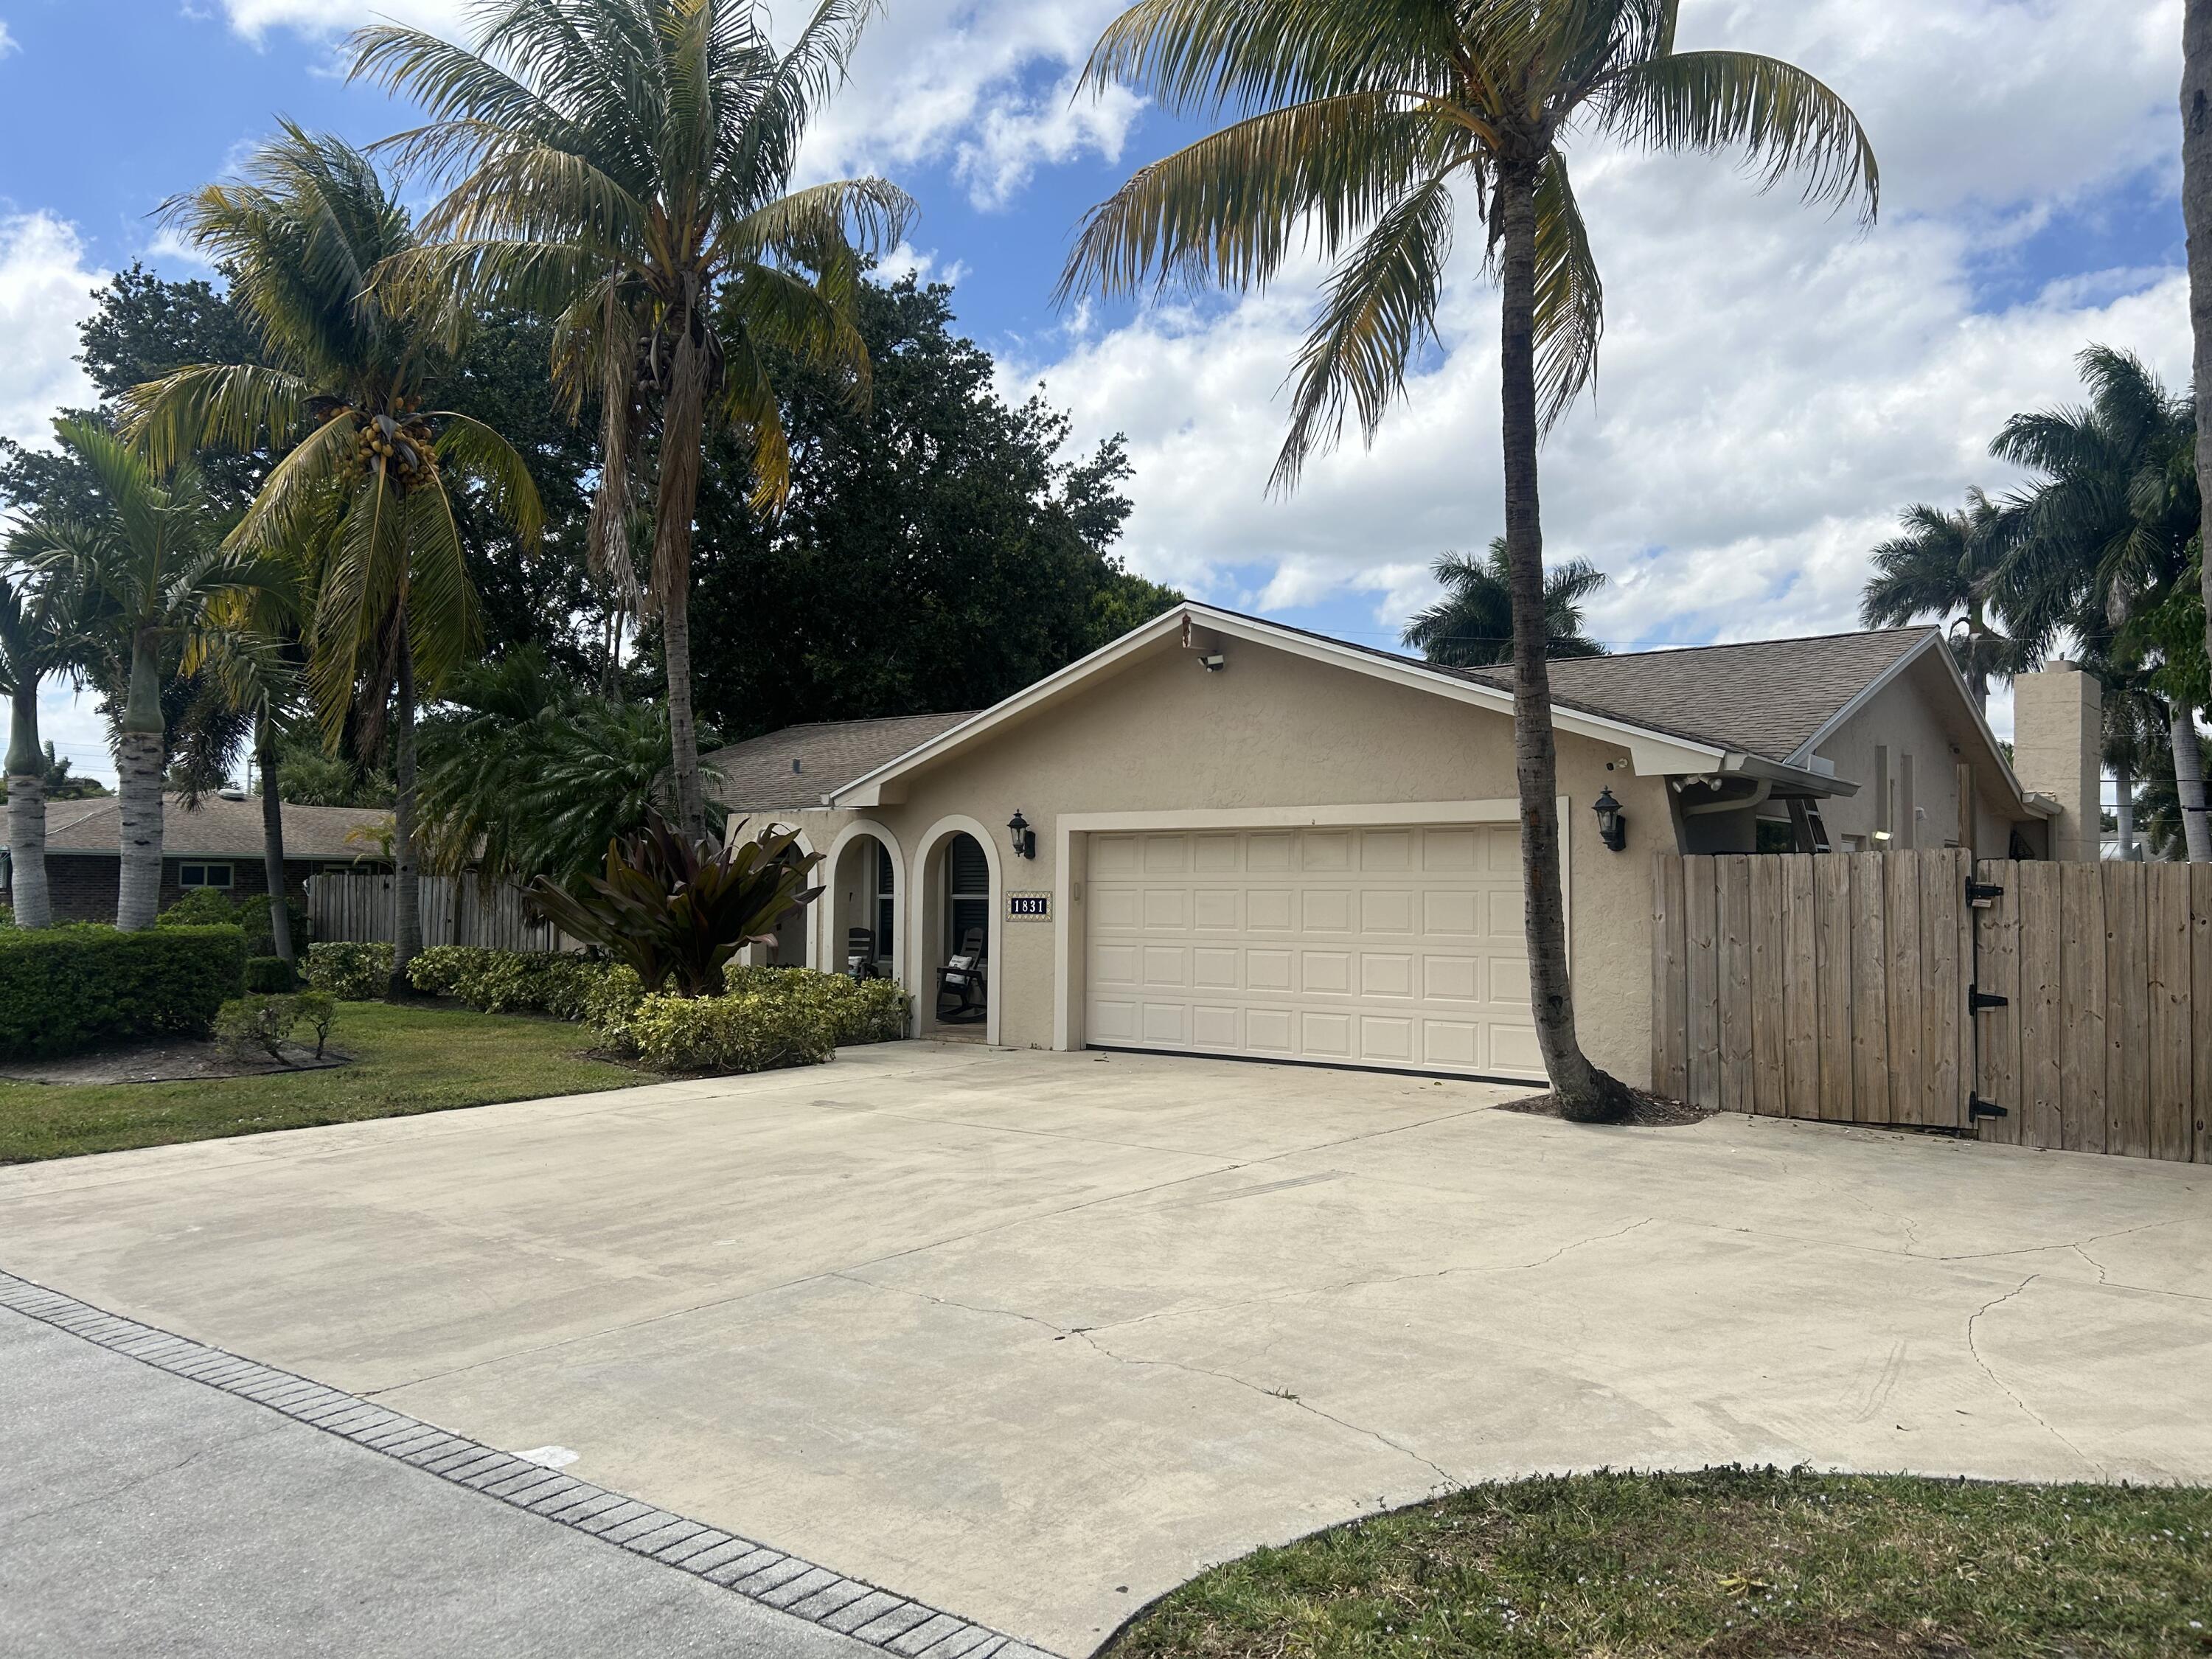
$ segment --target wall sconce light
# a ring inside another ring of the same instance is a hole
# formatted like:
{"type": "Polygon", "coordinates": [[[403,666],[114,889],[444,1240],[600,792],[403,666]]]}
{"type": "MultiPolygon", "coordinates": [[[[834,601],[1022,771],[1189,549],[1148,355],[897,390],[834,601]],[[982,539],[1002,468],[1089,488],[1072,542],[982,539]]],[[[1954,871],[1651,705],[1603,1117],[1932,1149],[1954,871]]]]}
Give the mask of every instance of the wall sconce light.
{"type": "Polygon", "coordinates": [[[1036,857],[1036,839],[1035,832],[1020,810],[1017,810],[1007,826],[1012,851],[1018,857],[1032,861],[1036,857]]]}
{"type": "Polygon", "coordinates": [[[1209,672],[1221,672],[1224,665],[1224,657],[1222,653],[1216,651],[1201,655],[1200,660],[1202,666],[1209,672]]]}
{"type": "Polygon", "coordinates": [[[1608,787],[1603,790],[1594,804],[1601,841],[1607,848],[1615,852],[1624,850],[1626,842],[1626,818],[1619,803],[1608,787]]]}

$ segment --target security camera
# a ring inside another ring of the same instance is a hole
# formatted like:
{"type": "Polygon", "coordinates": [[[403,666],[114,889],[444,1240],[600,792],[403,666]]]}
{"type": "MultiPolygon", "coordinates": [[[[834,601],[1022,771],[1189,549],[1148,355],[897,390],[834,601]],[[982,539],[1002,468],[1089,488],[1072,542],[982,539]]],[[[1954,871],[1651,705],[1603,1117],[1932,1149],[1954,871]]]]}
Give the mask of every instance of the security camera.
{"type": "Polygon", "coordinates": [[[1220,672],[1224,665],[1224,658],[1222,653],[1215,652],[1203,655],[1200,659],[1203,666],[1209,672],[1220,672]]]}

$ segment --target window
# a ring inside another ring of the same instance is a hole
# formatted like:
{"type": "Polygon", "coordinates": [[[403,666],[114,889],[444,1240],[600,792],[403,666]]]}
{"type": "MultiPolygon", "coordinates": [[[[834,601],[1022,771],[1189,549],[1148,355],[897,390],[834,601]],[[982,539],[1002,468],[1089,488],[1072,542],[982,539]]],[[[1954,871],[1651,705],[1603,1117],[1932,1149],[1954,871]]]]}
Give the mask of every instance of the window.
{"type": "Polygon", "coordinates": [[[945,866],[949,886],[947,951],[959,952],[970,931],[977,933],[988,942],[991,903],[989,870],[986,853],[974,838],[963,833],[955,835],[948,846],[945,866]]]}
{"type": "Polygon", "coordinates": [[[185,863],[180,865],[179,880],[180,887],[188,890],[198,888],[230,889],[234,884],[234,866],[228,864],[185,863]]]}
{"type": "Polygon", "coordinates": [[[876,884],[876,949],[879,960],[895,960],[896,861],[889,848],[878,841],[877,847],[876,884]]]}

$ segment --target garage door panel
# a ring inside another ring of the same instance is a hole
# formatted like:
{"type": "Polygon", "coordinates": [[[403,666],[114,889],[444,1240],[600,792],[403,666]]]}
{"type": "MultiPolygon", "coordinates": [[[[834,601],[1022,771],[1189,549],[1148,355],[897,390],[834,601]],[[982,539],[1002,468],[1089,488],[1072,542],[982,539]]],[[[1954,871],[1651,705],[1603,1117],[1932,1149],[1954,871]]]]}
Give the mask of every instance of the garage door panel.
{"type": "Polygon", "coordinates": [[[1510,825],[1130,834],[1094,839],[1087,901],[1088,1039],[1096,1042],[1339,1063],[1542,1076],[1528,1006],[1517,833],[1510,825]]]}

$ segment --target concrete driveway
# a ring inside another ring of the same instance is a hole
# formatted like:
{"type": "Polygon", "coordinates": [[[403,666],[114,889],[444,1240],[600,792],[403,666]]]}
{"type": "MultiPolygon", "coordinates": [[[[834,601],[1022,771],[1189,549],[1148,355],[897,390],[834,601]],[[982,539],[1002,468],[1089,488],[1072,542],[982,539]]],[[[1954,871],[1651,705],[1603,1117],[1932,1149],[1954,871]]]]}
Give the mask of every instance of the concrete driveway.
{"type": "Polygon", "coordinates": [[[846,1054],[830,1067],[105,1156],[0,1171],[0,1266],[108,1309],[283,1366],[498,1446],[576,1449],[575,1474],[1069,1654],[1087,1653],[1137,1606],[1210,1563],[1449,1485],[1547,1469],[1756,1461],[2002,1477],[2212,1480],[2212,1170],[1735,1118],[1674,1129],[1587,1129],[1487,1109],[1509,1091],[1469,1084],[1129,1055],[1051,1054],[908,1043],[846,1054]]]}

